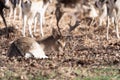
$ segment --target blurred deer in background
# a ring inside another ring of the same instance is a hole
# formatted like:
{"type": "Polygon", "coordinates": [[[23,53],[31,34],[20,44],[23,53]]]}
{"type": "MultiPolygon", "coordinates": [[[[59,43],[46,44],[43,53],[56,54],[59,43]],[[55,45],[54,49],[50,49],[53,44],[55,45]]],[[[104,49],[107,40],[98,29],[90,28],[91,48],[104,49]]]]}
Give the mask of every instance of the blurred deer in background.
{"type": "Polygon", "coordinates": [[[9,14],[9,19],[12,17],[12,15],[14,15],[14,20],[13,21],[15,21],[16,20],[17,11],[19,13],[19,21],[21,19],[22,16],[22,7],[21,7],[21,2],[22,2],[22,0],[6,0],[6,3],[5,4],[10,7],[10,14],[9,14]],[[18,11],[19,11],[19,12],[18,11]]]}
{"type": "MultiPolygon", "coordinates": [[[[45,12],[48,6],[52,1],[53,0],[38,0],[40,1],[36,0],[27,0],[24,2],[22,2],[22,6],[23,20],[23,32],[22,33],[25,38],[25,31],[26,29],[25,28],[28,23],[29,28],[29,32],[31,37],[33,37],[32,30],[31,29],[33,22],[37,16],[38,13],[40,16],[39,18],[40,22],[40,32],[43,38],[44,34],[43,31],[43,27],[42,29],[44,22],[45,24],[45,17],[44,19],[45,13],[45,12]]],[[[34,33],[36,30],[36,25],[35,28],[34,33]]],[[[35,22],[37,22],[36,20],[35,22]]]]}
{"type": "Polygon", "coordinates": [[[100,10],[96,9],[95,5],[95,1],[92,1],[88,3],[89,7],[88,9],[90,10],[89,15],[89,16],[91,19],[90,26],[95,24],[99,16],[99,11],[100,10]]]}
{"type": "Polygon", "coordinates": [[[100,6],[103,7],[103,12],[99,18],[100,18],[100,26],[102,22],[105,18],[106,16],[107,18],[107,41],[109,39],[108,35],[109,33],[109,29],[110,25],[112,22],[109,21],[112,20],[113,20],[113,25],[114,24],[116,28],[116,32],[117,38],[120,38],[119,36],[119,32],[118,28],[119,24],[119,21],[120,17],[119,19],[120,13],[120,6],[119,8],[120,1],[118,0],[100,0],[96,2],[96,4],[99,8],[100,6]]]}
{"type": "Polygon", "coordinates": [[[120,5],[120,0],[112,0],[113,3],[114,1],[113,8],[115,7],[116,14],[114,14],[115,18],[115,22],[114,23],[116,27],[116,33],[118,38],[120,38],[119,33],[118,26],[119,28],[120,15],[120,7],[119,3],[120,5]]]}
{"type": "Polygon", "coordinates": [[[56,8],[55,13],[56,18],[57,22],[57,24],[56,22],[59,32],[60,30],[59,23],[61,19],[63,16],[64,14],[65,16],[65,12],[68,16],[69,14],[73,19],[74,17],[75,21],[77,21],[77,17],[76,13],[78,13],[80,11],[78,5],[76,4],[80,2],[80,0],[73,0],[75,1],[71,0],[57,0],[56,8]]]}
{"type": "Polygon", "coordinates": [[[5,0],[0,0],[0,14],[3,20],[4,24],[6,28],[6,33],[8,38],[9,37],[9,33],[8,33],[6,20],[4,16],[3,8],[4,10],[4,8],[8,9],[9,7],[5,5],[5,0]]]}

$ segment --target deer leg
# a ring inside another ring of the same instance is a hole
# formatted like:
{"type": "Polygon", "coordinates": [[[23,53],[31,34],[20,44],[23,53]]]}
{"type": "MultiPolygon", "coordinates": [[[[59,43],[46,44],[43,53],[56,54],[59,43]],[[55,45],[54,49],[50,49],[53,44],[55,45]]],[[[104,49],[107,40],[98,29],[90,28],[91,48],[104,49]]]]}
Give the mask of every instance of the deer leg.
{"type": "Polygon", "coordinates": [[[22,15],[22,9],[20,5],[19,7],[19,21],[21,19],[22,15]]]}
{"type": "Polygon", "coordinates": [[[16,19],[16,7],[14,10],[14,20],[13,21],[17,20],[16,19]]]}
{"type": "Polygon", "coordinates": [[[107,41],[109,38],[109,34],[108,36],[109,32],[109,26],[110,28],[109,24],[110,20],[109,21],[109,16],[107,16],[107,41]]]}
{"type": "Polygon", "coordinates": [[[34,22],[34,34],[36,32],[36,28],[37,22],[37,17],[35,17],[34,22]]]}
{"type": "Polygon", "coordinates": [[[23,29],[22,32],[24,38],[25,36],[25,30],[27,22],[27,16],[25,14],[23,17],[23,29]]]}
{"type": "Polygon", "coordinates": [[[29,19],[28,21],[29,29],[29,30],[30,35],[33,39],[32,28],[33,19],[29,19]]]}
{"type": "Polygon", "coordinates": [[[114,22],[115,23],[116,31],[117,38],[120,38],[119,33],[118,27],[119,23],[117,18],[114,22]]]}
{"type": "Polygon", "coordinates": [[[43,22],[43,18],[44,14],[42,10],[40,13],[40,31],[43,38],[44,35],[42,26],[43,22]]]}
{"type": "Polygon", "coordinates": [[[101,16],[99,19],[99,26],[102,26],[102,22],[103,18],[101,16]]]}
{"type": "Polygon", "coordinates": [[[22,0],[20,0],[19,7],[19,21],[21,19],[22,15],[22,10],[21,3],[22,5],[22,0]]]}
{"type": "Polygon", "coordinates": [[[10,10],[9,21],[12,16],[13,12],[13,7],[10,7],[10,10]]]}
{"type": "Polygon", "coordinates": [[[0,12],[1,17],[2,17],[4,24],[6,28],[7,37],[9,37],[8,28],[7,30],[7,25],[4,15],[2,9],[0,12]]]}
{"type": "Polygon", "coordinates": [[[45,9],[42,13],[42,14],[43,26],[45,23],[45,9]]]}

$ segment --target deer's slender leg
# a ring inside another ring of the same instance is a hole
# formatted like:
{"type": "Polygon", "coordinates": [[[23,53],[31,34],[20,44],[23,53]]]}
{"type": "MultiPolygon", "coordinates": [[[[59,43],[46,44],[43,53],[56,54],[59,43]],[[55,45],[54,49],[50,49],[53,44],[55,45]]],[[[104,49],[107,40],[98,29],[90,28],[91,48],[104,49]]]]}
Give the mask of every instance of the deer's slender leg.
{"type": "Polygon", "coordinates": [[[39,18],[35,17],[34,22],[34,34],[36,32],[37,20],[39,18]]]}
{"type": "Polygon", "coordinates": [[[114,23],[115,25],[117,38],[120,38],[119,33],[118,27],[119,23],[118,19],[116,19],[114,23]]]}
{"type": "Polygon", "coordinates": [[[109,34],[108,36],[109,32],[109,26],[110,28],[109,24],[110,20],[109,21],[109,16],[107,16],[107,41],[109,38],[109,34]]]}
{"type": "Polygon", "coordinates": [[[23,17],[23,28],[22,33],[25,38],[25,32],[26,28],[25,30],[27,23],[27,16],[25,14],[23,17]]]}
{"type": "Polygon", "coordinates": [[[40,15],[40,31],[43,38],[44,35],[42,26],[44,25],[42,25],[43,21],[43,17],[44,13],[42,11],[44,10],[41,10],[40,15]]]}
{"type": "Polygon", "coordinates": [[[4,24],[6,28],[6,32],[8,38],[9,36],[8,29],[7,28],[7,24],[3,13],[3,9],[2,11],[1,9],[0,14],[3,20],[4,24]]]}
{"type": "Polygon", "coordinates": [[[30,35],[33,39],[32,28],[33,18],[28,20],[29,30],[30,35]]]}

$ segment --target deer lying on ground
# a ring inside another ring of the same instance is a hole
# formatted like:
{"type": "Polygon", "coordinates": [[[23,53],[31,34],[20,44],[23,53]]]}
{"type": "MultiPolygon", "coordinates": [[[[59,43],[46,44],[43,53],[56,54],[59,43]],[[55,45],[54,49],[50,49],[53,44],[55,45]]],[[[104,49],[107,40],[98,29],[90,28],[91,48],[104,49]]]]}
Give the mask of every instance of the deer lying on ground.
{"type": "MultiPolygon", "coordinates": [[[[59,31],[53,28],[52,31],[52,35],[49,36],[40,40],[37,40],[37,41],[32,38],[27,37],[23,37],[19,38],[13,42],[8,50],[7,55],[8,57],[12,57],[16,56],[14,57],[21,56],[27,58],[31,57],[40,58],[49,58],[45,55],[45,51],[53,50],[58,51],[63,51],[64,47],[65,48],[67,36],[63,36],[59,31]]],[[[79,21],[76,21],[75,25],[71,26],[73,25],[69,24],[70,27],[69,32],[73,31],[78,25],[79,27],[79,21]]]]}
{"type": "Polygon", "coordinates": [[[39,40],[37,41],[32,38],[27,37],[23,37],[19,38],[12,43],[8,51],[7,56],[10,57],[17,56],[21,56],[27,58],[33,57],[38,59],[39,58],[48,58],[45,54],[45,50],[55,50],[59,51],[59,49],[64,47],[65,46],[65,42],[63,37],[54,29],[52,31],[52,35],[48,36],[48,37],[41,40],[39,40]]]}
{"type": "Polygon", "coordinates": [[[3,10],[4,8],[8,9],[8,8],[5,4],[5,0],[0,0],[0,14],[3,20],[4,24],[6,28],[7,38],[9,36],[8,29],[7,31],[7,26],[6,19],[5,19],[3,10]]]}
{"type": "Polygon", "coordinates": [[[22,15],[22,11],[21,4],[22,0],[6,0],[5,6],[6,5],[10,7],[10,9],[9,20],[11,18],[14,13],[14,20],[13,21],[17,20],[16,19],[16,15],[18,10],[19,12],[19,19],[21,19],[22,15]],[[17,10],[17,8],[18,8],[18,9],[17,10]]]}
{"type": "MultiPolygon", "coordinates": [[[[33,22],[37,16],[38,13],[40,16],[39,18],[40,22],[40,32],[43,37],[44,35],[43,30],[42,26],[43,28],[43,24],[45,23],[44,15],[45,17],[45,12],[47,8],[51,1],[52,3],[52,0],[51,0],[27,0],[24,2],[23,0],[22,5],[22,11],[23,15],[22,13],[23,17],[23,32],[22,33],[25,38],[25,30],[27,29],[25,29],[28,23],[29,28],[29,32],[31,37],[33,37],[32,30],[31,30],[33,22]]],[[[35,22],[37,22],[36,20],[35,22]]]]}

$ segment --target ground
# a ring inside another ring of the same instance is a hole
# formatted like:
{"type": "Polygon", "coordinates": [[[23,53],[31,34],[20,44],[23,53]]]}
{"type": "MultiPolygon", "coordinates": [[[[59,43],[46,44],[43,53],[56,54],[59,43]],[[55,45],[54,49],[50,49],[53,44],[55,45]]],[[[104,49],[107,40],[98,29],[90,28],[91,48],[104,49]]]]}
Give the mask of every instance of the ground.
{"type": "MultiPolygon", "coordinates": [[[[22,36],[21,32],[22,28],[22,21],[17,20],[14,22],[11,21],[14,19],[10,19],[10,20],[6,17],[9,27],[9,33],[10,37],[6,39],[4,27],[2,20],[0,23],[0,80],[120,80],[120,40],[118,39],[117,39],[114,27],[110,27],[109,40],[106,39],[106,28],[107,27],[103,26],[100,27],[96,25],[98,24],[89,26],[86,22],[80,23],[80,24],[76,29],[69,33],[68,32],[69,27],[68,24],[70,22],[70,18],[66,16],[64,16],[60,22],[61,31],[66,38],[66,46],[63,52],[59,52],[51,51],[45,54],[50,58],[46,59],[35,59],[33,58],[29,59],[19,58],[15,58],[9,59],[6,55],[7,51],[10,46],[11,43],[16,39],[22,36]]],[[[58,28],[56,26],[56,20],[54,15],[53,18],[47,16],[46,23],[43,29],[44,29],[45,36],[47,36],[51,33],[52,27],[58,28]]],[[[35,38],[40,39],[39,26],[38,24],[37,28],[37,32],[35,34],[35,38]]],[[[28,34],[27,30],[25,34],[28,34]]]]}

